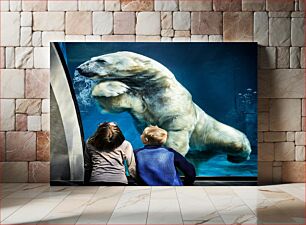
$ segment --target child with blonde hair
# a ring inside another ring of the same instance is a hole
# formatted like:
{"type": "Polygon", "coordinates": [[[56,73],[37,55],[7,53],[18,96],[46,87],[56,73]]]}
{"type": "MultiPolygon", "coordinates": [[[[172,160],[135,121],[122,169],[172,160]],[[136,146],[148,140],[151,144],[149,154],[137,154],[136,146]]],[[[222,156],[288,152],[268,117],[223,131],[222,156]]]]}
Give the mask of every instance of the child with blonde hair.
{"type": "Polygon", "coordinates": [[[163,146],[167,140],[167,131],[157,126],[150,126],[145,128],[141,136],[141,140],[145,146],[142,148],[134,151],[139,182],[143,185],[156,186],[172,186],[193,185],[196,175],[194,166],[185,159],[181,154],[177,152],[173,149],[163,146]],[[184,182],[181,181],[178,170],[179,170],[185,175],[184,182]]]}

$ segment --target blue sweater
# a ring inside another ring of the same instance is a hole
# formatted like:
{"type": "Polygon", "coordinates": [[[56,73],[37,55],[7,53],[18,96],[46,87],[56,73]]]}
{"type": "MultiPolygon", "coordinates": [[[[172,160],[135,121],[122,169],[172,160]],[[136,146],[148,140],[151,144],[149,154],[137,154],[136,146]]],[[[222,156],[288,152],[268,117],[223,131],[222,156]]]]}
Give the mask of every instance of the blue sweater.
{"type": "Polygon", "coordinates": [[[184,175],[184,185],[192,185],[195,179],[196,174],[194,166],[185,159],[182,155],[178,153],[173,149],[162,146],[153,146],[147,145],[142,148],[134,151],[138,176],[140,180],[140,184],[144,185],[155,186],[181,186],[183,185],[178,172],[178,168],[184,175]]]}

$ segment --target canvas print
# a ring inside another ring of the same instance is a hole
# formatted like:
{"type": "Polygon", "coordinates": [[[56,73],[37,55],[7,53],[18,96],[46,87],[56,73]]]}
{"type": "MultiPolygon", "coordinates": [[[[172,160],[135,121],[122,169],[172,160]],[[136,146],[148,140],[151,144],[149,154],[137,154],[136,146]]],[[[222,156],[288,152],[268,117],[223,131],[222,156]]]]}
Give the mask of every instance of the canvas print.
{"type": "Polygon", "coordinates": [[[257,45],[253,43],[52,43],[51,49],[51,182],[97,185],[138,185],[163,186],[204,185],[206,181],[216,180],[221,182],[251,180],[256,182],[257,174],[257,45]]]}

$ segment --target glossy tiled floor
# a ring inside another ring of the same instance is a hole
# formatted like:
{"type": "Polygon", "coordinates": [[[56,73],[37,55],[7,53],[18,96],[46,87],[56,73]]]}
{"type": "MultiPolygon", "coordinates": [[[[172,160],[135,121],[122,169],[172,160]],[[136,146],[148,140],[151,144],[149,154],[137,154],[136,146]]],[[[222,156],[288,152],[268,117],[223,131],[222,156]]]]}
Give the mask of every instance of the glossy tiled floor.
{"type": "Polygon", "coordinates": [[[270,186],[252,187],[152,187],[51,187],[46,184],[1,184],[1,224],[16,224],[20,223],[43,224],[281,224],[305,224],[305,184],[290,184],[270,186]]]}

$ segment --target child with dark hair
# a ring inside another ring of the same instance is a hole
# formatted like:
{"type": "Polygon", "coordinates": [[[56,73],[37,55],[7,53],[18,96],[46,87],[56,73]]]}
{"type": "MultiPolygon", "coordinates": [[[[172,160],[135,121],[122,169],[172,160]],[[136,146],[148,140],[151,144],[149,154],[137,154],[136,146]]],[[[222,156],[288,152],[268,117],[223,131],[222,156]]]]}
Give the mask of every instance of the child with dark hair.
{"type": "Polygon", "coordinates": [[[124,162],[126,161],[129,173],[134,178],[136,174],[136,168],[134,155],[132,145],[126,140],[119,127],[115,123],[111,122],[106,122],[99,125],[96,131],[93,136],[88,139],[86,143],[85,160],[85,181],[93,182],[97,184],[104,185],[126,185],[128,182],[126,175],[125,165],[124,162]]]}
{"type": "Polygon", "coordinates": [[[194,166],[185,159],[181,154],[177,152],[173,149],[162,146],[166,143],[167,137],[167,131],[156,126],[148,126],[143,132],[141,136],[142,142],[146,145],[142,148],[134,151],[136,160],[137,171],[140,183],[144,185],[157,186],[172,186],[193,185],[196,175],[194,166]],[[178,171],[179,170],[185,175],[184,182],[181,181],[178,171]]]}

